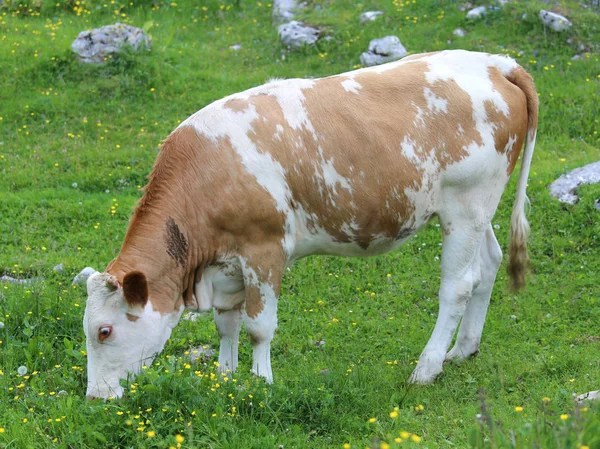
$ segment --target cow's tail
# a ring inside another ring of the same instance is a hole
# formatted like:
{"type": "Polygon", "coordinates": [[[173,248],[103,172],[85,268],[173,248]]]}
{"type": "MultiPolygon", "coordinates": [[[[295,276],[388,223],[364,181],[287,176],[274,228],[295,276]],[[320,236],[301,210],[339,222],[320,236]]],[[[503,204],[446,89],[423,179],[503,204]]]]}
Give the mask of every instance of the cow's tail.
{"type": "Polygon", "coordinates": [[[529,201],[526,195],[526,191],[531,162],[534,149],[538,124],[538,110],[539,102],[535,86],[532,78],[522,67],[517,66],[506,78],[522,90],[526,97],[528,117],[528,123],[524,149],[515,200],[511,217],[510,234],[509,261],[507,270],[510,278],[510,285],[513,290],[518,290],[525,285],[525,279],[529,266],[529,258],[527,250],[527,241],[530,230],[529,222],[526,217],[525,206],[529,201]]]}

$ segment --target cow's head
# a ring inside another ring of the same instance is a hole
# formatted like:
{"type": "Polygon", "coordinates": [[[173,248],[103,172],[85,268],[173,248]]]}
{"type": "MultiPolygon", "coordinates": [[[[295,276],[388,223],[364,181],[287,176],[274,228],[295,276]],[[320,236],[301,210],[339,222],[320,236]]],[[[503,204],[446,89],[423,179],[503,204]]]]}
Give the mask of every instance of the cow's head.
{"type": "Polygon", "coordinates": [[[155,309],[149,296],[148,281],[143,273],[134,271],[125,275],[121,284],[114,275],[95,272],[87,281],[88,298],[83,323],[86,338],[88,379],[87,394],[89,398],[99,397],[104,398],[122,396],[124,390],[119,380],[137,374],[144,365],[149,365],[156,354],[161,352],[183,310],[183,306],[169,313],[160,312],[155,309]]]}

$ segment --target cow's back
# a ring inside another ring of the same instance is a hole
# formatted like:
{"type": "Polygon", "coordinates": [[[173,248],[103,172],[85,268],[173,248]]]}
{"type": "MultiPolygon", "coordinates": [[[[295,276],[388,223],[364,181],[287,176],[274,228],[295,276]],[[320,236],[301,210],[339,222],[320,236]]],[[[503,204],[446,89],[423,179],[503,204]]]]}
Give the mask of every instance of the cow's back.
{"type": "Polygon", "coordinates": [[[244,175],[250,174],[270,198],[271,206],[281,220],[289,251],[298,256],[318,252],[347,254],[380,253],[403,241],[443,207],[445,186],[472,186],[494,179],[501,184],[505,183],[516,161],[525,136],[527,117],[525,95],[503,75],[517,65],[508,58],[465,52],[443,52],[407,58],[397,63],[316,80],[293,80],[275,81],[214,103],[187,120],[183,125],[193,125],[202,137],[217,143],[215,151],[234,151],[244,175]]]}

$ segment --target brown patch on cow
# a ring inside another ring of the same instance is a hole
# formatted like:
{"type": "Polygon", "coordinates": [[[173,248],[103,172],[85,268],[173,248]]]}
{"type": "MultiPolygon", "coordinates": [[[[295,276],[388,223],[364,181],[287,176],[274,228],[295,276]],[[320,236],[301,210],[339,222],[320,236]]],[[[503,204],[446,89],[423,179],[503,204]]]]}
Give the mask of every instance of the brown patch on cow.
{"type": "Polygon", "coordinates": [[[510,176],[517,162],[526,136],[528,119],[527,104],[526,94],[516,85],[508,81],[496,67],[489,67],[488,73],[495,89],[500,92],[509,108],[509,113],[506,115],[497,109],[491,101],[486,101],[484,104],[487,116],[487,121],[494,124],[494,135],[496,151],[501,154],[505,154],[509,162],[507,171],[510,176]],[[516,138],[515,143],[509,148],[506,147],[511,138],[516,138]]]}
{"type": "Polygon", "coordinates": [[[133,315],[128,312],[126,314],[127,319],[131,322],[136,322],[141,317],[133,315]]]}
{"type": "Polygon", "coordinates": [[[303,89],[305,107],[316,136],[307,128],[293,129],[286,120],[276,97],[270,95],[252,96],[247,101],[254,106],[260,118],[252,123],[251,138],[258,148],[269,152],[286,170],[286,179],[293,193],[293,201],[307,212],[309,229],[321,228],[337,242],[354,242],[366,250],[375,239],[383,236],[393,240],[402,238],[421,217],[415,217],[415,206],[407,192],[419,192],[424,195],[434,187],[435,174],[430,175],[428,185],[423,185],[425,167],[419,163],[432,158],[438,163],[440,171],[467,156],[466,146],[473,142],[479,145],[483,143],[474,123],[470,96],[451,80],[427,84],[426,74],[429,69],[426,62],[417,60],[408,64],[399,66],[382,74],[368,71],[355,75],[353,79],[361,85],[358,94],[347,92],[341,84],[347,77],[337,76],[316,80],[313,88],[303,89]],[[448,101],[447,113],[436,113],[428,109],[424,87],[448,101]],[[325,164],[334,168],[337,174],[351,182],[352,192],[338,184],[334,186],[325,184],[325,164]],[[405,138],[415,142],[414,152],[419,161],[412,160],[402,152],[402,143],[405,138]],[[356,225],[356,232],[347,232],[350,222],[356,225]],[[461,135],[456,134],[459,127],[463,130],[461,135]]]}
{"type": "Polygon", "coordinates": [[[188,253],[188,242],[173,218],[169,217],[166,222],[165,227],[165,237],[167,245],[167,254],[173,258],[178,266],[185,267],[187,263],[188,253]]]}
{"type": "Polygon", "coordinates": [[[248,107],[249,103],[245,100],[237,98],[233,98],[228,100],[224,103],[224,107],[231,110],[235,112],[241,112],[245,111],[248,107]]]}
{"type": "Polygon", "coordinates": [[[259,287],[255,286],[246,286],[246,296],[245,307],[247,315],[251,318],[255,318],[263,311],[264,307],[264,302],[262,297],[260,291],[259,287]]]}

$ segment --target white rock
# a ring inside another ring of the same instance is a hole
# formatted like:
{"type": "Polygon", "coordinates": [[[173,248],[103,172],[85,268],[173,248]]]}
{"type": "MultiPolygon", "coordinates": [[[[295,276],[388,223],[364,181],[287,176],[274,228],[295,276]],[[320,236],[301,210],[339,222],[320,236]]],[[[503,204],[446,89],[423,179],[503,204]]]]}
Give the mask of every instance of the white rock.
{"type": "Polygon", "coordinates": [[[6,281],[15,284],[23,284],[21,285],[29,284],[36,281],[40,281],[42,279],[38,278],[20,279],[12,277],[7,275],[4,275],[0,277],[0,281],[6,281]]]}
{"type": "Polygon", "coordinates": [[[107,55],[118,52],[124,45],[128,44],[135,50],[149,47],[151,38],[141,29],[129,25],[118,23],[115,24],[81,32],[71,45],[72,50],[78,54],[80,62],[93,63],[99,64],[104,62],[107,55]]]}
{"type": "Polygon", "coordinates": [[[0,322],[0,329],[3,329],[4,327],[4,323],[2,322],[0,322]]]}
{"type": "Polygon", "coordinates": [[[387,36],[383,38],[371,40],[369,47],[367,52],[361,54],[360,61],[363,66],[372,66],[399,59],[409,55],[397,36],[387,36]]]}
{"type": "Polygon", "coordinates": [[[557,32],[563,31],[571,27],[572,23],[565,17],[559,14],[549,11],[542,9],[539,14],[540,19],[543,23],[545,25],[557,32]]]}
{"type": "Polygon", "coordinates": [[[57,265],[53,268],[53,271],[58,271],[56,272],[63,273],[64,271],[64,265],[65,264],[61,263],[57,265]]]}
{"type": "Polygon", "coordinates": [[[78,187],[78,183],[77,182],[73,182],[72,185],[73,188],[77,188],[78,187]]]}
{"type": "Polygon", "coordinates": [[[559,201],[571,204],[574,204],[579,200],[575,192],[576,188],[582,184],[594,184],[600,182],[600,161],[598,161],[573,170],[561,176],[550,185],[549,190],[551,195],[559,200],[559,201]]]}
{"type": "Polygon", "coordinates": [[[234,45],[229,46],[230,50],[237,51],[241,49],[242,48],[241,44],[234,44],[234,45]]]}
{"type": "Polygon", "coordinates": [[[360,16],[360,23],[363,24],[370,21],[374,21],[380,16],[384,14],[382,11],[369,11],[362,13],[360,16]]]}
{"type": "Polygon", "coordinates": [[[27,374],[27,367],[23,366],[21,366],[17,369],[17,373],[21,376],[23,376],[27,374]]]}
{"type": "Polygon", "coordinates": [[[293,20],[297,11],[307,5],[304,3],[299,3],[295,0],[274,0],[273,3],[272,18],[274,23],[285,23],[289,22],[293,20]]]}
{"type": "Polygon", "coordinates": [[[183,320],[194,322],[202,316],[202,314],[198,313],[191,312],[189,313],[183,317],[183,320]]]}
{"type": "Polygon", "coordinates": [[[576,401],[579,403],[590,400],[600,400],[600,390],[595,390],[597,391],[593,391],[582,394],[576,397],[576,401]]]}
{"type": "Polygon", "coordinates": [[[209,345],[205,345],[196,347],[189,350],[189,355],[191,362],[195,362],[197,360],[201,358],[212,358],[215,354],[215,350],[209,345]]]}
{"type": "Polygon", "coordinates": [[[486,13],[486,6],[479,6],[468,11],[466,18],[470,20],[474,20],[482,18],[486,13]]]}
{"type": "Polygon", "coordinates": [[[278,26],[278,30],[279,36],[283,44],[291,47],[298,48],[302,47],[304,45],[312,45],[319,39],[319,31],[314,28],[305,26],[300,22],[293,21],[278,26]]]}
{"type": "Polygon", "coordinates": [[[72,282],[73,285],[80,284],[84,284],[91,275],[97,272],[96,270],[90,267],[85,267],[80,273],[75,276],[72,282]]]}
{"type": "Polygon", "coordinates": [[[464,37],[466,34],[466,33],[463,29],[459,28],[458,28],[453,31],[453,35],[460,37],[464,37]]]}

